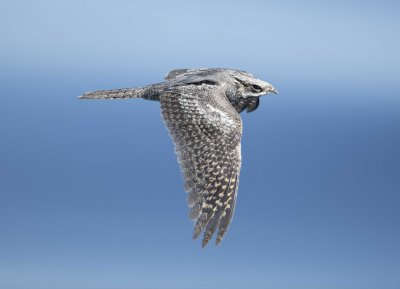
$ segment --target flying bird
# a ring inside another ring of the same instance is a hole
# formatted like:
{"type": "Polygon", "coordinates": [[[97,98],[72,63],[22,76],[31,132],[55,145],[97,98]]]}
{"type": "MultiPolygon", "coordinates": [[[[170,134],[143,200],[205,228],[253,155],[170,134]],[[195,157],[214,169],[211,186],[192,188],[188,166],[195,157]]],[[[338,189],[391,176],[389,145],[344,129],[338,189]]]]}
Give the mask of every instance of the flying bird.
{"type": "Polygon", "coordinates": [[[190,218],[195,221],[193,237],[195,239],[204,231],[202,245],[204,248],[217,230],[216,243],[218,245],[227,231],[234,212],[237,195],[241,162],[241,149],[242,121],[239,113],[246,109],[248,113],[256,110],[260,103],[259,96],[279,92],[270,84],[257,78],[246,72],[238,70],[215,68],[202,68],[200,69],[179,69],[171,71],[165,78],[164,82],[148,85],[143,87],[109,90],[100,90],[83,94],[79,99],[116,99],[141,98],[160,102],[163,118],[167,128],[174,142],[179,161],[184,177],[190,211],[190,218]]]}

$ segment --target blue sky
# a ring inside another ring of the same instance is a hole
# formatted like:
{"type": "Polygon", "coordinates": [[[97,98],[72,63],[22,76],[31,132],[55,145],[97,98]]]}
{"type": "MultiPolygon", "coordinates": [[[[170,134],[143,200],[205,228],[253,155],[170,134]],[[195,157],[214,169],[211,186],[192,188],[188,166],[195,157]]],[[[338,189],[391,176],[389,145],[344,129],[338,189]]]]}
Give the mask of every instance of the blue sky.
{"type": "Polygon", "coordinates": [[[398,4],[394,1],[238,1],[234,3],[226,1],[2,1],[0,5],[0,29],[2,41],[0,59],[1,94],[0,101],[0,287],[13,289],[114,288],[271,288],[275,289],[400,288],[400,234],[399,229],[400,177],[400,94],[398,83],[400,73],[398,4]],[[137,86],[160,81],[169,70],[184,67],[226,67],[246,70],[273,84],[281,94],[263,98],[257,112],[243,115],[244,129],[242,148],[243,162],[237,208],[229,231],[220,247],[209,246],[204,250],[191,239],[192,225],[187,216],[186,195],[171,141],[161,119],[158,103],[139,100],[115,101],[78,101],[75,97],[89,90],[137,86]]]}

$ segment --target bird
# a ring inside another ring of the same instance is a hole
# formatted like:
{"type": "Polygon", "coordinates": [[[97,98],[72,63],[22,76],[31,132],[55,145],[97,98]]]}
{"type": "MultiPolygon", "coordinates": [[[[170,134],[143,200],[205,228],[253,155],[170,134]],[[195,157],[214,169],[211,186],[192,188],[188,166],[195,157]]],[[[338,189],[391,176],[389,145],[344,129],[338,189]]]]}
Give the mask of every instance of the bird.
{"type": "Polygon", "coordinates": [[[204,248],[216,232],[215,245],[219,244],[225,235],[231,222],[236,203],[241,165],[241,151],[242,121],[240,113],[245,110],[249,113],[254,111],[258,108],[260,101],[258,97],[279,92],[269,83],[258,79],[251,74],[241,70],[218,68],[192,68],[190,69],[176,69],[169,72],[162,82],[135,88],[128,88],[87,92],[78,98],[83,99],[121,99],[140,98],[160,102],[163,120],[175,145],[175,149],[184,179],[184,187],[188,194],[187,199],[190,210],[189,215],[194,224],[193,240],[203,233],[202,246],[204,248]]]}

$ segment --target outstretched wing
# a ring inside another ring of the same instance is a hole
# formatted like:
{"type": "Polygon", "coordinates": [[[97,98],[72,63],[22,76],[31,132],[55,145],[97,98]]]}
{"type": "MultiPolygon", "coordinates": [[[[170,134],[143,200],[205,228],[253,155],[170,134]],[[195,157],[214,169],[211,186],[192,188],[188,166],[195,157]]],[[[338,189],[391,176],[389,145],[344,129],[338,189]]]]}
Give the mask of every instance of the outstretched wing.
{"type": "Polygon", "coordinates": [[[185,179],[185,190],[189,193],[188,200],[190,208],[190,217],[196,220],[193,237],[195,240],[204,230],[204,237],[202,243],[203,248],[208,242],[218,228],[216,244],[220,242],[227,230],[233,214],[236,200],[241,162],[241,155],[240,144],[242,129],[241,119],[239,115],[229,102],[225,95],[212,85],[204,85],[193,87],[189,85],[161,95],[160,100],[164,119],[167,127],[174,141],[178,157],[185,179]]]}
{"type": "Polygon", "coordinates": [[[181,75],[185,74],[186,72],[190,70],[191,69],[176,69],[171,71],[163,78],[168,81],[180,76],[181,75]]]}

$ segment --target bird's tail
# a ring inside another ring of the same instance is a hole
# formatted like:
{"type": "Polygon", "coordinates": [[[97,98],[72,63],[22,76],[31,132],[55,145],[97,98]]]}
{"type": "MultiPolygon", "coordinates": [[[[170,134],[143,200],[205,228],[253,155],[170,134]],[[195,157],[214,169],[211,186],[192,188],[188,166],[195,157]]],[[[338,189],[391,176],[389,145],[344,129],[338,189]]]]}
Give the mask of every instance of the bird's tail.
{"type": "Polygon", "coordinates": [[[86,93],[78,97],[81,99],[117,99],[138,98],[142,98],[150,100],[159,100],[159,92],[162,87],[162,83],[159,84],[151,85],[138,88],[129,88],[109,90],[100,90],[86,93]]]}

